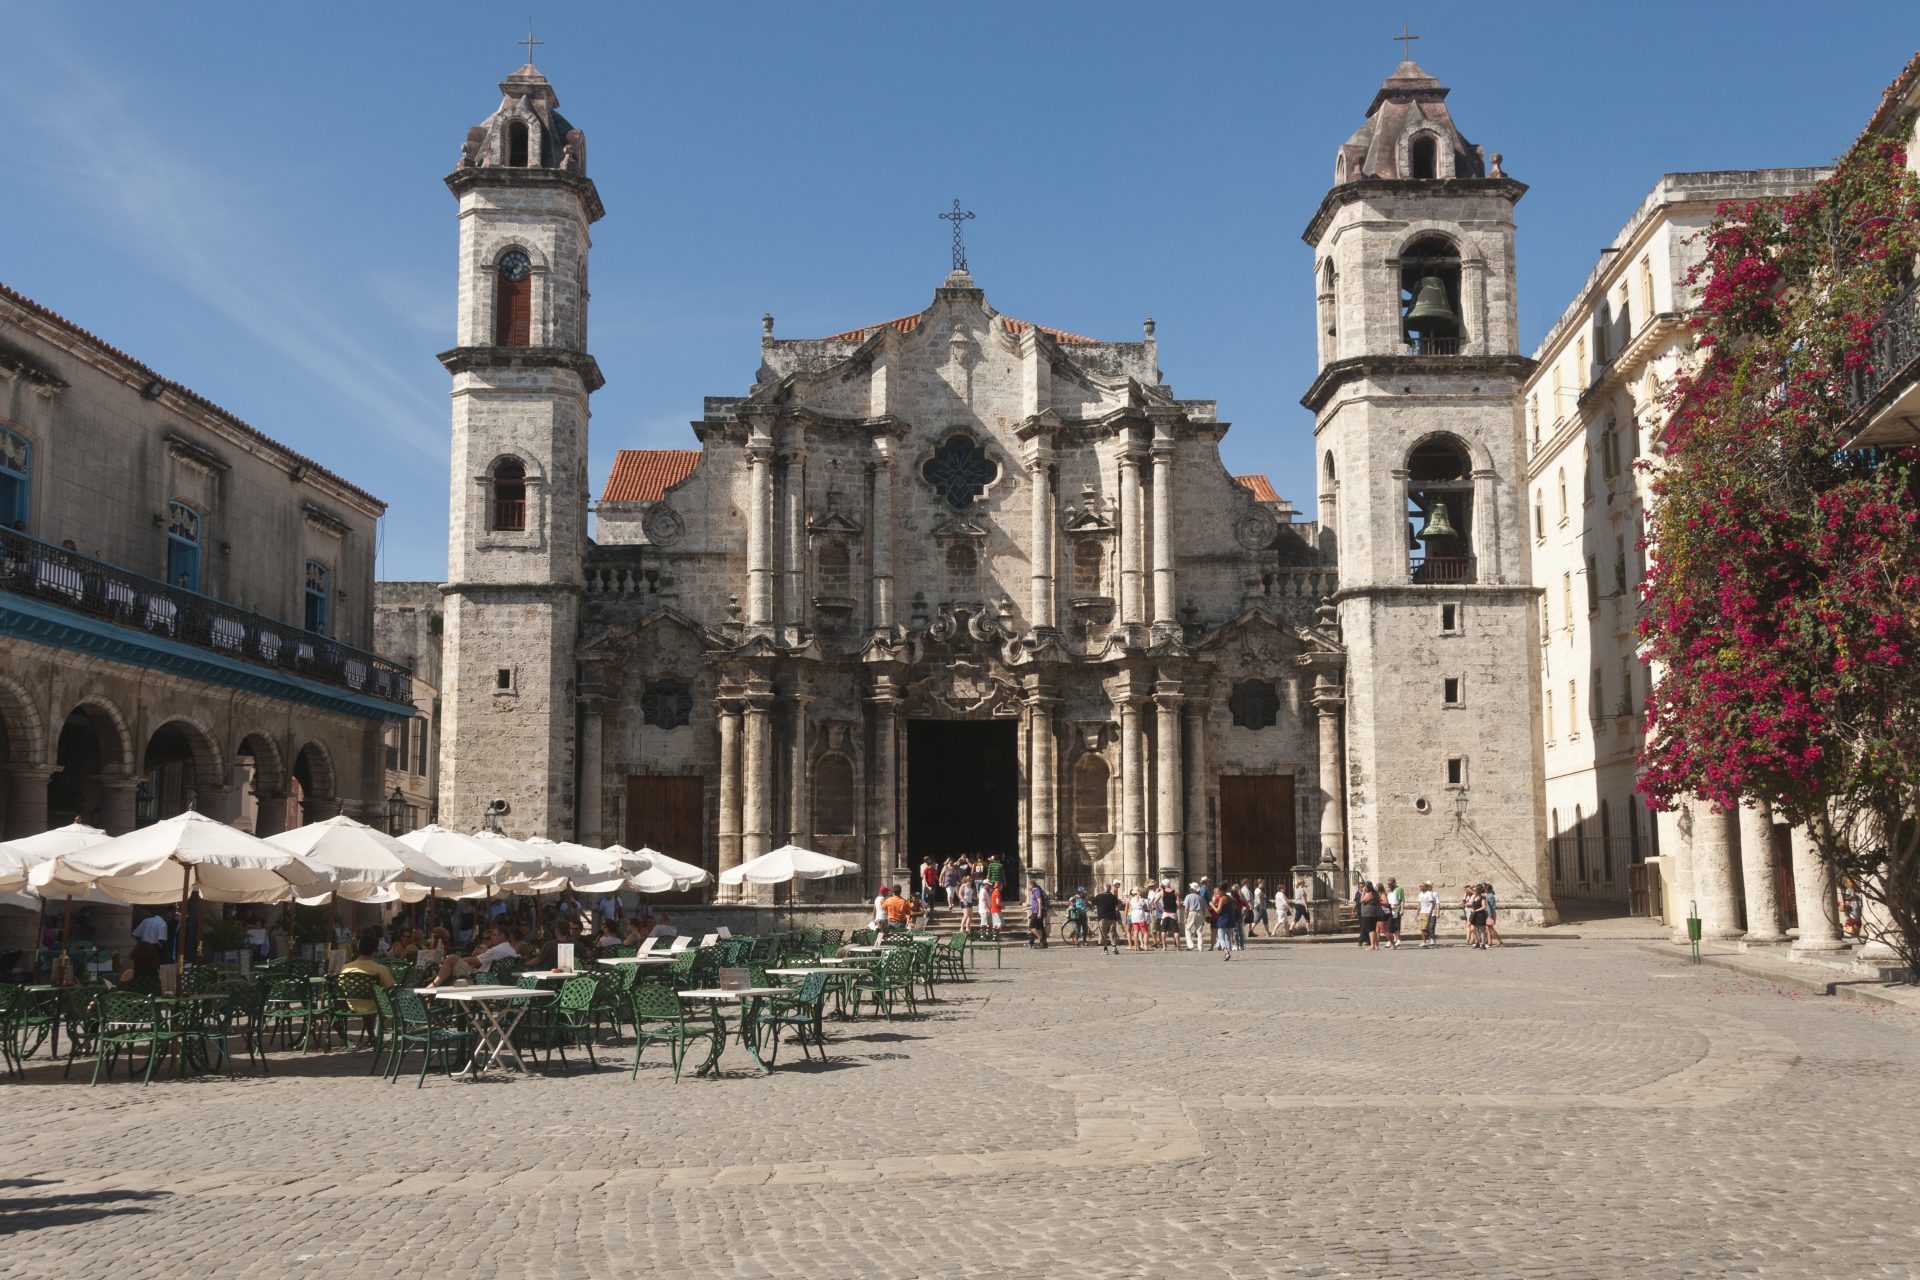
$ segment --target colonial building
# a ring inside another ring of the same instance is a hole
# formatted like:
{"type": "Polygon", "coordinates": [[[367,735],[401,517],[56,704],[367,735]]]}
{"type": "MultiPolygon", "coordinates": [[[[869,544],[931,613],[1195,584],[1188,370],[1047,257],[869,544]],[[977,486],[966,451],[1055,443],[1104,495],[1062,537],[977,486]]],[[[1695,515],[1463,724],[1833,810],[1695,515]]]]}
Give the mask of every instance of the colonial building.
{"type": "MultiPolygon", "coordinates": [[[[1633,887],[1636,912],[1658,914],[1656,878],[1634,870],[1663,849],[1659,825],[1636,791],[1649,675],[1640,661],[1636,631],[1651,473],[1642,464],[1656,462],[1664,401],[1692,346],[1687,316],[1695,301],[1685,276],[1705,253],[1699,236],[1722,203],[1786,197],[1807,188],[1825,174],[1816,168],[1665,174],[1618,232],[1579,291],[1534,353],[1535,367],[1523,387],[1527,432],[1526,470],[1535,581],[1543,590],[1538,630],[1550,880],[1556,900],[1624,907],[1633,887]]],[[[1747,833],[1785,864],[1787,834],[1755,816],[1747,833]]]]}
{"type": "Polygon", "coordinates": [[[0,286],[0,769],[0,830],[15,837],[79,819],[118,834],[189,807],[268,833],[343,810],[376,821],[384,814],[380,752],[383,726],[407,709],[407,673],[372,654],[373,564],[379,500],[47,308],[0,286]]]}
{"type": "Polygon", "coordinates": [[[591,226],[603,214],[584,140],[531,63],[503,82],[499,109],[470,132],[448,184],[460,203],[459,345],[441,357],[454,379],[452,520],[446,606],[444,821],[473,826],[491,808],[511,833],[644,843],[724,869],[789,840],[844,855],[883,879],[926,856],[993,851],[1057,886],[1160,875],[1293,876],[1342,892],[1346,873],[1496,881],[1511,910],[1541,914],[1537,733],[1511,730],[1534,685],[1537,657],[1521,503],[1511,205],[1521,192],[1453,129],[1437,82],[1407,63],[1380,89],[1361,132],[1340,151],[1334,187],[1309,231],[1329,334],[1312,392],[1323,468],[1322,521],[1299,520],[1263,479],[1226,473],[1214,403],[1177,397],[1161,375],[1152,320],[1137,341],[1103,341],[1000,314],[957,257],[924,309],[822,338],[784,339],[765,318],[758,369],[743,394],[708,398],[692,450],[622,451],[587,532],[587,400],[603,376],[588,344],[585,280],[591,226]]]}
{"type": "Polygon", "coordinates": [[[382,581],[375,584],[374,648],[409,671],[413,718],[397,720],[386,728],[384,789],[397,831],[409,831],[438,820],[441,633],[444,621],[439,583],[382,581]]]}

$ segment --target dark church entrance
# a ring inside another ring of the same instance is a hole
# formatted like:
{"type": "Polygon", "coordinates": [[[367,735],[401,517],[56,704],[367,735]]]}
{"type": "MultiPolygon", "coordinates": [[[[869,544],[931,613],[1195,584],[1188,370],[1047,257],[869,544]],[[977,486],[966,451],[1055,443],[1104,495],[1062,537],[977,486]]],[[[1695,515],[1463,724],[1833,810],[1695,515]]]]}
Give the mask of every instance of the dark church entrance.
{"type": "Polygon", "coordinates": [[[996,720],[983,722],[910,721],[908,725],[908,861],[915,870],[924,857],[938,865],[949,856],[999,855],[1007,871],[1002,896],[1010,900],[1020,886],[1021,851],[1018,847],[1019,769],[1016,720],[996,720]]]}

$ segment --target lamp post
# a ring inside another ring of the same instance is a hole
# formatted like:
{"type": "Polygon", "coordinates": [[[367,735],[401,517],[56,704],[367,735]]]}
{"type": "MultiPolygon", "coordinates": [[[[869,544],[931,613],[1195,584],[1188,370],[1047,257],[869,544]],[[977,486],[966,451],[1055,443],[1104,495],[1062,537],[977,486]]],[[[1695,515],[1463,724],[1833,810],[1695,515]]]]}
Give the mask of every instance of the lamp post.
{"type": "Polygon", "coordinates": [[[386,813],[388,825],[388,834],[397,837],[401,832],[401,824],[405,810],[405,797],[397,785],[386,800],[386,813]]]}

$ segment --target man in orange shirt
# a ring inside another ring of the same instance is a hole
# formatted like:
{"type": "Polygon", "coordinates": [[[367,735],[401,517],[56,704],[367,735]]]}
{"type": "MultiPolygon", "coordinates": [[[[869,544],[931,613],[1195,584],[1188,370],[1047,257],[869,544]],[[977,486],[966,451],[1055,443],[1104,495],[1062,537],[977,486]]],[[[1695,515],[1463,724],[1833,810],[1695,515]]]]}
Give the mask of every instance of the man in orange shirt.
{"type": "Polygon", "coordinates": [[[988,888],[988,912],[987,923],[996,930],[1002,927],[1002,893],[1000,881],[990,881],[988,888]]]}
{"type": "Polygon", "coordinates": [[[908,920],[908,905],[898,886],[893,886],[883,901],[883,907],[888,927],[904,927],[908,920]]]}

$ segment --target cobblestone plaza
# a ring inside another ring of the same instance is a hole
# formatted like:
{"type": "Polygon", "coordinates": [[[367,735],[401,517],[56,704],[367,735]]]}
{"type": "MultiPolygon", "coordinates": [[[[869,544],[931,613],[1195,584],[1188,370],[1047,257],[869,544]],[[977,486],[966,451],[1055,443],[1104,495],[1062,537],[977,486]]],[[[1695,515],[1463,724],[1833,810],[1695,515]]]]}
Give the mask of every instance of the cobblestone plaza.
{"type": "Polygon", "coordinates": [[[598,1073],[388,1084],[366,1073],[366,1054],[275,1055],[270,1076],[88,1085],[40,1061],[7,1090],[7,1157],[0,1164],[0,1277],[495,1275],[540,1277],[1158,1275],[1913,1276],[1920,1246],[1912,1139],[1895,1105],[1920,1083],[1920,1021],[1907,1011],[1812,996],[1618,941],[1547,940],[1483,954],[1463,947],[1375,954],[1340,945],[1262,945],[1241,956],[1015,952],[968,983],[945,984],[920,1019],[832,1023],[829,1063],[805,1067],[789,1049],[771,1078],[751,1076],[736,1045],[720,1081],[674,1081],[658,1049],[629,1080],[630,1047],[605,1048],[598,1073]]]}

